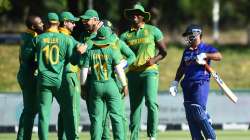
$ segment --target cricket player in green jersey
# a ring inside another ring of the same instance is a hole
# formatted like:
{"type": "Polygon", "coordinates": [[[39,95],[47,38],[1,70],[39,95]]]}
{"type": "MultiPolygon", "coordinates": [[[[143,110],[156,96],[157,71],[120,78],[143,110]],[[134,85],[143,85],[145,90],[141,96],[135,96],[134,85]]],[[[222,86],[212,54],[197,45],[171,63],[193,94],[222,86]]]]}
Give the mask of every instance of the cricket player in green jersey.
{"type": "MultiPolygon", "coordinates": [[[[103,24],[99,19],[99,17],[97,11],[93,9],[88,9],[88,10],[84,12],[84,14],[80,16],[81,23],[85,30],[80,34],[80,37],[77,37],[81,43],[86,42],[93,42],[90,40],[97,36],[96,35],[98,30],[102,25],[103,24]]],[[[86,101],[87,109],[88,111],[88,99],[87,101],[88,96],[87,95],[89,87],[90,89],[88,82],[89,80],[86,81],[85,87],[81,86],[81,94],[82,98],[86,101]]],[[[88,80],[89,78],[91,76],[88,76],[88,80]]],[[[90,47],[87,48],[90,49],[90,47]]],[[[82,74],[82,72],[79,73],[82,74]]],[[[80,77],[82,77],[81,75],[80,77]]]]}
{"type": "Polygon", "coordinates": [[[23,103],[24,107],[21,116],[19,120],[19,127],[17,135],[17,140],[31,140],[32,130],[34,122],[35,117],[38,111],[37,104],[36,80],[37,76],[36,78],[35,72],[37,68],[37,63],[35,59],[35,49],[33,45],[32,40],[39,34],[43,32],[43,23],[40,17],[36,16],[29,16],[26,20],[26,24],[27,30],[26,32],[21,34],[22,43],[21,43],[19,56],[19,60],[20,64],[19,71],[17,76],[18,82],[21,88],[23,96],[23,103]]]}
{"type": "Polygon", "coordinates": [[[125,73],[120,63],[121,57],[109,47],[111,43],[115,41],[116,38],[107,27],[103,27],[99,29],[96,37],[93,40],[92,38],[94,46],[89,50],[85,56],[85,60],[83,66],[83,77],[82,83],[85,84],[89,67],[91,68],[90,92],[89,99],[89,113],[91,124],[90,135],[91,133],[91,140],[100,140],[102,136],[104,111],[103,110],[104,102],[106,102],[108,112],[110,113],[110,116],[113,130],[114,140],[123,140],[124,138],[122,118],[122,95],[121,95],[113,77],[112,78],[112,73],[114,73],[114,67],[117,72],[122,84],[124,93],[128,95],[128,90],[125,73]]]}
{"type": "MultiPolygon", "coordinates": [[[[64,68],[64,65],[71,61],[72,65],[77,63],[77,61],[73,61],[72,56],[74,45],[72,39],[67,36],[63,34],[59,33],[58,29],[59,23],[59,18],[56,13],[48,13],[48,18],[47,16],[49,27],[46,32],[40,35],[34,40],[34,44],[37,48],[38,70],[38,77],[37,86],[38,90],[39,114],[38,131],[38,135],[40,140],[48,140],[48,134],[50,115],[52,102],[54,97],[56,98],[59,104],[63,114],[66,112],[66,108],[62,101],[64,101],[62,95],[60,95],[60,91],[62,80],[62,76],[64,68]]],[[[65,122],[69,120],[64,120],[65,122]]],[[[67,134],[66,132],[66,136],[68,137],[67,134]]],[[[67,132],[67,128],[66,131],[67,132]]]]}
{"type": "MultiPolygon", "coordinates": [[[[89,42],[91,44],[93,38],[95,38],[98,31],[102,26],[103,24],[99,19],[98,13],[93,9],[89,9],[82,15],[80,17],[82,24],[85,28],[85,31],[81,33],[80,39],[79,41],[83,43],[84,42],[89,42]]],[[[90,87],[89,83],[90,79],[90,73],[87,74],[89,74],[88,76],[87,83],[86,81],[85,86],[81,86],[81,94],[82,98],[86,101],[87,109],[88,110],[89,110],[88,99],[88,95],[90,87]]],[[[93,45],[89,45],[88,49],[91,49],[91,46],[93,45]]],[[[82,73],[83,72],[79,73],[82,74],[82,73]]],[[[80,77],[82,77],[81,75],[80,77]]]]}
{"type": "MultiPolygon", "coordinates": [[[[63,115],[61,111],[59,112],[58,119],[58,139],[61,140],[63,139],[66,140],[64,133],[65,130],[68,130],[70,132],[65,132],[69,134],[69,138],[66,139],[79,139],[78,128],[79,124],[80,110],[80,83],[78,79],[78,76],[79,68],[77,65],[73,65],[69,62],[64,68],[63,74],[62,83],[61,93],[63,100],[62,104],[64,104],[66,108],[66,110],[65,114],[63,115]],[[63,119],[66,119],[66,125],[68,127],[64,127],[63,119]],[[66,118],[63,118],[64,115],[66,118]]],[[[72,31],[75,26],[75,22],[79,20],[79,19],[75,17],[72,13],[68,12],[62,12],[60,15],[60,19],[61,25],[59,28],[59,32],[67,36],[72,39],[73,42],[75,47],[81,44],[72,37],[71,34],[72,31]]]]}
{"type": "MultiPolygon", "coordinates": [[[[117,37],[116,38],[115,42],[111,44],[111,48],[119,54],[121,58],[122,58],[121,63],[122,64],[124,69],[126,68],[133,63],[135,59],[135,55],[132,50],[128,47],[126,43],[118,38],[115,33],[115,30],[111,22],[107,20],[103,20],[104,26],[106,26],[112,29],[113,35],[117,37]]],[[[111,139],[110,135],[109,122],[108,115],[109,117],[109,112],[107,112],[107,108],[105,104],[104,109],[104,125],[103,129],[104,128],[102,136],[102,140],[107,140],[111,139]]],[[[126,117],[125,108],[125,98],[123,97],[121,98],[123,99],[122,106],[123,123],[124,127],[124,139],[128,139],[127,138],[128,122],[126,117]]],[[[122,92],[122,87],[121,83],[115,73],[112,74],[112,75],[118,87],[120,92],[122,92]]],[[[120,93],[122,94],[124,93],[120,93]]]]}
{"type": "Polygon", "coordinates": [[[144,11],[143,5],[137,4],[131,9],[126,9],[124,15],[132,22],[130,29],[121,35],[120,39],[125,41],[135,54],[136,58],[135,62],[129,66],[129,70],[127,74],[128,79],[128,83],[130,94],[130,110],[131,108],[130,120],[131,140],[138,140],[141,118],[141,111],[144,98],[145,98],[145,103],[148,110],[147,129],[147,134],[150,140],[155,140],[157,131],[158,121],[158,111],[157,96],[159,75],[158,68],[158,62],[166,56],[165,46],[163,40],[163,34],[157,27],[144,23],[150,20],[150,13],[144,11]]]}
{"type": "Polygon", "coordinates": [[[103,22],[99,20],[99,17],[97,12],[93,9],[90,9],[88,10],[82,15],[80,17],[83,27],[84,25],[85,31],[81,33],[79,41],[81,42],[85,42],[92,39],[96,36],[98,30],[103,24],[103,22]]]}

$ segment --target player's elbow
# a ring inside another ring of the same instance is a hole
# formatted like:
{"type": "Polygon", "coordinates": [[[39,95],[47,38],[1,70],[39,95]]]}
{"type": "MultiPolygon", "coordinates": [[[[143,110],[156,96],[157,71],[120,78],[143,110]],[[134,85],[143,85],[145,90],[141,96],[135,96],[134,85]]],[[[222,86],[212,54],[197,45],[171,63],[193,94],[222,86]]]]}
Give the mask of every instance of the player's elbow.
{"type": "Polygon", "coordinates": [[[221,54],[222,53],[217,53],[217,61],[219,61],[223,58],[221,54]]]}
{"type": "Polygon", "coordinates": [[[221,53],[217,52],[216,53],[208,54],[208,58],[210,58],[210,59],[215,61],[219,61],[223,58],[222,57],[221,53]]]}
{"type": "Polygon", "coordinates": [[[162,53],[163,57],[163,58],[167,56],[167,51],[164,49],[162,53]]]}

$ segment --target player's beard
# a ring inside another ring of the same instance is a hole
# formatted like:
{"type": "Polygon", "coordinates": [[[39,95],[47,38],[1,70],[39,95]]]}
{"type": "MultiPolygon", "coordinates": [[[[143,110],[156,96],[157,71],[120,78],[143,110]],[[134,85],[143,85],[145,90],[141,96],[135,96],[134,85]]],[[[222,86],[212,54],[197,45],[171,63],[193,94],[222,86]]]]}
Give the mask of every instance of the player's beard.
{"type": "Polygon", "coordinates": [[[141,23],[144,22],[143,19],[136,18],[132,18],[130,21],[132,25],[136,27],[137,26],[141,23]]]}
{"type": "Polygon", "coordinates": [[[37,27],[35,30],[35,31],[37,34],[41,34],[45,31],[41,28],[39,30],[37,27]]]}
{"type": "Polygon", "coordinates": [[[134,19],[131,19],[130,21],[132,25],[137,25],[138,24],[138,20],[134,19]]]}
{"type": "Polygon", "coordinates": [[[91,31],[92,28],[91,25],[83,24],[84,29],[87,31],[91,31]]]}
{"type": "Polygon", "coordinates": [[[88,31],[94,31],[94,30],[96,27],[96,25],[94,24],[92,25],[90,25],[88,31]]]}

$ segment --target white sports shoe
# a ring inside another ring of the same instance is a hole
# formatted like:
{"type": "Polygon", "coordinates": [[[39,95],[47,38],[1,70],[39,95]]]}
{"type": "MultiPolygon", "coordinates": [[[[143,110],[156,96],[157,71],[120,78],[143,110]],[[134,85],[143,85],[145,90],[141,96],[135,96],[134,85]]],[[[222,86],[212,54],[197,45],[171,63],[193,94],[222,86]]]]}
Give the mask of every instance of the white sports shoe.
{"type": "Polygon", "coordinates": [[[153,137],[149,137],[149,140],[155,140],[157,139],[153,137]]]}

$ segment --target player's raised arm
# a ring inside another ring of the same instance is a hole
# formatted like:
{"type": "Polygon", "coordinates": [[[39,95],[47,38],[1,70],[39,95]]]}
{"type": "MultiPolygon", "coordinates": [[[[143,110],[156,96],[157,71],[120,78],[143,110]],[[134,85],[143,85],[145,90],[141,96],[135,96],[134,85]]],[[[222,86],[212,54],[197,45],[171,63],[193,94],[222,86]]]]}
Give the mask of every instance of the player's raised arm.
{"type": "Polygon", "coordinates": [[[214,53],[206,53],[206,58],[212,60],[216,61],[220,61],[222,58],[222,56],[220,52],[216,52],[214,53]]]}

